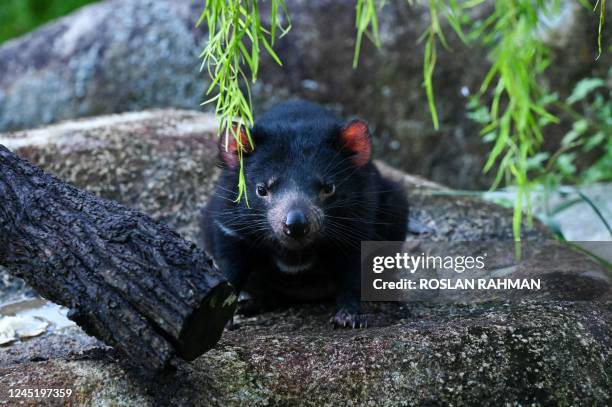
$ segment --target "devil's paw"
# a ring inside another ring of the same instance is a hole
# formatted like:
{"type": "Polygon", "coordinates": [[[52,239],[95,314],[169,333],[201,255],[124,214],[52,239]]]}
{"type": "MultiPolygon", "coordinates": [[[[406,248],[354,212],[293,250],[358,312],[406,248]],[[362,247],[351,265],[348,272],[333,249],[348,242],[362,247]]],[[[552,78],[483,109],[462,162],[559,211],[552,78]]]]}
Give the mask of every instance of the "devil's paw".
{"type": "Polygon", "coordinates": [[[368,323],[367,317],[365,314],[349,311],[348,309],[342,308],[330,319],[330,323],[336,328],[368,328],[368,323]]]}

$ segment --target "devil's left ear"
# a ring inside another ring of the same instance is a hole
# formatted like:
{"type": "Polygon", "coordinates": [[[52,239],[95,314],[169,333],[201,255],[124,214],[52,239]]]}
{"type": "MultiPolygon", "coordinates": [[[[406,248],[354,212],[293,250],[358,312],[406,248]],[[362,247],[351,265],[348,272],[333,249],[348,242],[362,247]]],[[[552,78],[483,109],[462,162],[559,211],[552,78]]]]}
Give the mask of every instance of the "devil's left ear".
{"type": "Polygon", "coordinates": [[[354,120],[347,123],[340,131],[340,147],[348,151],[352,154],[350,158],[354,165],[359,167],[368,163],[371,156],[371,142],[367,122],[360,120],[354,120]]]}
{"type": "Polygon", "coordinates": [[[239,149],[242,149],[242,152],[248,154],[253,151],[253,146],[249,140],[245,126],[233,122],[231,131],[221,135],[219,142],[219,150],[222,161],[230,168],[236,168],[239,163],[239,149]]]}

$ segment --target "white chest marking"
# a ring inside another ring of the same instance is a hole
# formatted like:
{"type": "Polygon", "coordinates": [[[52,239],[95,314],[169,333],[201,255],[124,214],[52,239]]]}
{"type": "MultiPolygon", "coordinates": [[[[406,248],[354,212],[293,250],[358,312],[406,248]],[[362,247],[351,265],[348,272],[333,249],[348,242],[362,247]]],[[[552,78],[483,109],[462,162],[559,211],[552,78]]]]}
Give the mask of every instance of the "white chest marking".
{"type": "Polygon", "coordinates": [[[239,237],[238,233],[224,225],[217,220],[215,220],[214,223],[225,235],[233,237],[239,237]]]}
{"type": "Polygon", "coordinates": [[[276,257],[275,262],[277,266],[281,271],[286,273],[293,274],[299,273],[305,271],[309,269],[313,266],[313,263],[311,262],[299,264],[288,264],[277,258],[276,257]]]}

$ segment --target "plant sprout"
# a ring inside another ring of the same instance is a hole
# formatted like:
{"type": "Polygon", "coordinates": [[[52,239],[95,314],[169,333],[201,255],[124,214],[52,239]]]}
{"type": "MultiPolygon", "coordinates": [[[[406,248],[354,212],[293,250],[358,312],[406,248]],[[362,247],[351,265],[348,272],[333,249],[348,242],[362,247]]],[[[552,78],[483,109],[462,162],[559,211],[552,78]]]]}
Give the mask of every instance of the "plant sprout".
{"type": "Polygon", "coordinates": [[[240,167],[237,201],[244,197],[248,204],[248,199],[242,154],[245,148],[239,135],[240,127],[246,131],[249,143],[253,146],[250,130],[254,122],[251,105],[250,82],[256,83],[262,48],[280,65],[283,65],[273,49],[278,29],[281,36],[287,33],[290,28],[289,18],[284,0],[270,0],[270,28],[265,28],[260,13],[260,0],[207,0],[203,11],[197,24],[207,23],[209,39],[201,55],[203,60],[202,69],[207,69],[212,81],[207,91],[208,96],[215,90],[217,94],[207,100],[203,104],[215,102],[215,111],[219,121],[219,133],[225,137],[226,148],[230,137],[235,137],[238,147],[240,167]],[[283,19],[287,21],[283,26],[283,19]]]}

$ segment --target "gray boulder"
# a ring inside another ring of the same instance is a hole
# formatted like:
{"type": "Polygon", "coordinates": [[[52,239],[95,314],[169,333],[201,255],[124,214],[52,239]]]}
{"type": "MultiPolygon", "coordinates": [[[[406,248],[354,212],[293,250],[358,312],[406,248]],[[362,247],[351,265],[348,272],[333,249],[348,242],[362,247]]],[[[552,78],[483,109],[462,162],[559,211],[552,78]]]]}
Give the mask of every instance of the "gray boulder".
{"type": "MultiPolygon", "coordinates": [[[[566,296],[510,303],[474,301],[469,304],[397,303],[373,303],[366,305],[373,327],[363,330],[334,330],[327,324],[334,305],[325,303],[302,306],[236,319],[238,329],[228,330],[216,348],[189,364],[177,362],[177,372],[147,378],[127,368],[116,354],[75,327],[57,329],[48,334],[0,349],[0,388],[70,388],[73,392],[70,400],[74,405],[184,406],[235,405],[492,405],[507,404],[609,405],[612,370],[612,315],[609,305],[610,282],[602,268],[588,258],[558,244],[532,266],[531,275],[547,276],[558,270],[549,259],[562,258],[572,285],[564,288],[566,296]]],[[[196,239],[198,209],[210,193],[216,173],[216,123],[210,115],[174,110],[156,110],[68,122],[37,130],[0,134],[0,142],[43,168],[76,185],[144,211],[171,225],[189,238],[196,239]]],[[[451,189],[401,172],[379,163],[382,172],[404,184],[409,191],[412,211],[410,239],[423,238],[444,241],[511,239],[511,210],[473,198],[452,195],[451,189]]],[[[526,228],[524,239],[547,239],[548,233],[536,222],[533,229],[526,228]]]]}
{"type": "Polygon", "coordinates": [[[192,1],[112,0],[87,6],[66,17],[51,23],[23,37],[8,42],[0,48],[0,130],[28,128],[77,117],[169,106],[197,109],[206,86],[204,76],[199,74],[198,55],[203,45],[204,31],[194,28],[201,2],[192,1]]]}
{"type": "Polygon", "coordinates": [[[609,405],[612,364],[610,306],[585,302],[556,302],[509,307],[429,308],[420,306],[398,307],[378,311],[394,317],[393,322],[358,331],[331,330],[327,324],[329,309],[320,306],[268,313],[241,322],[241,328],[226,332],[217,347],[190,364],[180,364],[176,373],[154,378],[143,378],[123,367],[115,354],[85,338],[77,331],[37,338],[0,353],[0,386],[6,389],[15,387],[68,388],[74,390],[71,399],[75,405],[159,406],[164,405],[192,406],[331,405],[609,405]]]}

